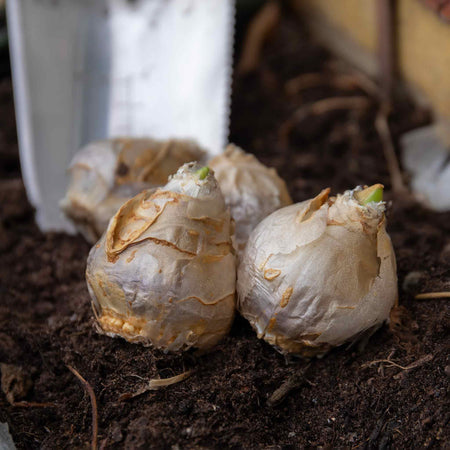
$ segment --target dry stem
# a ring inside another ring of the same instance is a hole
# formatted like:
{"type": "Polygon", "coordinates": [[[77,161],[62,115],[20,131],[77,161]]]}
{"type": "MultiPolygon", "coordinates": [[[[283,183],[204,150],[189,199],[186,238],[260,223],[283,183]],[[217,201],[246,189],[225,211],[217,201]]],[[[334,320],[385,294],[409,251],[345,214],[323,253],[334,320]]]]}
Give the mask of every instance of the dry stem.
{"type": "Polygon", "coordinates": [[[261,9],[252,20],[249,25],[246,33],[240,58],[237,67],[238,74],[244,75],[253,71],[258,67],[261,59],[261,55],[264,43],[265,43],[278,24],[281,15],[279,3],[275,1],[268,1],[261,9]]]}
{"type": "Polygon", "coordinates": [[[301,121],[309,115],[320,115],[330,111],[342,109],[363,109],[369,106],[370,102],[369,99],[363,96],[354,96],[352,97],[332,97],[323,99],[313,103],[307,104],[299,108],[294,114],[294,119],[297,121],[301,121]]]}
{"type": "Polygon", "coordinates": [[[89,395],[91,403],[92,411],[92,438],[91,447],[93,450],[97,450],[98,446],[98,417],[97,402],[94,390],[91,386],[80,374],[77,370],[70,366],[66,365],[69,370],[78,378],[89,395]]]}
{"type": "Polygon", "coordinates": [[[445,291],[441,292],[430,292],[418,294],[413,298],[417,299],[433,299],[450,298],[450,291],[445,291]]]}
{"type": "Polygon", "coordinates": [[[353,78],[358,85],[360,89],[364,90],[368,95],[380,101],[383,99],[379,86],[368,76],[362,72],[349,68],[346,64],[341,61],[335,60],[327,64],[329,70],[336,72],[344,72],[344,74],[349,75],[353,78]]]}
{"type": "Polygon", "coordinates": [[[378,111],[375,121],[375,127],[379,135],[381,141],[391,180],[393,190],[396,195],[403,196],[408,195],[408,190],[404,184],[402,175],[395,151],[385,111],[386,107],[382,104],[378,111]]]}
{"type": "Polygon", "coordinates": [[[285,90],[288,95],[294,95],[305,89],[326,85],[343,90],[350,90],[358,88],[365,92],[366,94],[375,98],[379,98],[379,92],[376,84],[369,79],[358,74],[328,74],[318,72],[314,73],[308,73],[300,75],[286,82],[285,86],[285,90]]]}

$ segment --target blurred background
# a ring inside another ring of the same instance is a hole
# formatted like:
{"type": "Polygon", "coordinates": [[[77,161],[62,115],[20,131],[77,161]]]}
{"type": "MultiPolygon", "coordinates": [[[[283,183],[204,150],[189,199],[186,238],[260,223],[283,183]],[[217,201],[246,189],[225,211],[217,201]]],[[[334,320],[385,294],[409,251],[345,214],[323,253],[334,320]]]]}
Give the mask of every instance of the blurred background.
{"type": "MultiPolygon", "coordinates": [[[[368,95],[379,106],[375,119],[376,129],[380,132],[393,191],[404,192],[408,180],[418,198],[434,209],[449,210],[450,200],[443,192],[450,181],[450,168],[447,163],[450,117],[448,71],[450,60],[449,6],[447,1],[401,0],[346,0],[331,4],[325,1],[291,0],[277,1],[241,0],[236,3],[223,1],[207,6],[194,0],[172,5],[160,0],[131,2],[120,0],[110,2],[18,1],[9,2],[8,12],[16,111],[23,174],[28,196],[36,211],[36,220],[41,228],[74,231],[60,213],[58,203],[67,185],[66,169],[75,153],[89,142],[107,137],[126,136],[150,136],[155,138],[192,137],[214,154],[220,152],[228,142],[231,85],[256,76],[268,89],[277,85],[272,64],[287,54],[293,44],[289,42],[266,64],[261,55],[274,43],[282,14],[303,23],[305,30],[340,62],[316,58],[317,66],[308,68],[293,48],[291,59],[280,64],[279,71],[284,77],[283,94],[304,108],[283,121],[283,146],[300,122],[335,111],[362,114],[374,105],[350,90],[356,88],[368,95]],[[400,136],[397,142],[392,142],[388,123],[393,101],[409,99],[430,113],[429,126],[400,136]],[[306,97],[310,94],[329,87],[339,88],[336,96],[323,95],[319,104],[306,97]]],[[[4,2],[1,6],[3,25],[0,41],[2,61],[0,68],[3,77],[9,73],[4,2]]],[[[238,143],[255,152],[255,145],[244,140],[238,143]]],[[[278,142],[273,144],[280,156],[283,151],[278,142]]],[[[240,106],[230,113],[246,111],[240,106]]],[[[235,97],[235,105],[243,99],[235,97]]]]}

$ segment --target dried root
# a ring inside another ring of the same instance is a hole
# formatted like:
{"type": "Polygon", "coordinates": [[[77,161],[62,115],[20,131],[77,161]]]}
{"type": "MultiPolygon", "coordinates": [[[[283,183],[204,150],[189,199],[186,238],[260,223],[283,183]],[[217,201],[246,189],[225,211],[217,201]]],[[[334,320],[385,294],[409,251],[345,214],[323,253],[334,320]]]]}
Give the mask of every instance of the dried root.
{"type": "MultiPolygon", "coordinates": [[[[371,361],[363,364],[360,368],[367,368],[379,364],[381,365],[379,370],[383,370],[382,368],[385,363],[387,368],[391,367],[395,367],[400,369],[403,371],[407,371],[411,370],[431,361],[434,356],[430,354],[426,355],[423,357],[406,366],[403,366],[395,362],[391,359],[393,352],[391,352],[387,359],[383,359],[371,361]]],[[[393,378],[398,378],[398,373],[397,375],[393,378]]]]}
{"type": "Polygon", "coordinates": [[[97,450],[98,446],[98,415],[97,402],[96,398],[95,393],[91,385],[82,377],[78,371],[71,366],[67,365],[67,367],[80,381],[87,392],[90,398],[92,410],[92,437],[91,446],[92,450],[97,450]]]}

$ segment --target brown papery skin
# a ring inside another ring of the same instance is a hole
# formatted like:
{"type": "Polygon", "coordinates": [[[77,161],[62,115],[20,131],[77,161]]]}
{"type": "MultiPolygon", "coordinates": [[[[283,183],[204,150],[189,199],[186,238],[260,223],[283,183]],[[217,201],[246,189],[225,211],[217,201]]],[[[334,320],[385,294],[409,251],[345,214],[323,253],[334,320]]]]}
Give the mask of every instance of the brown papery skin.
{"type": "Polygon", "coordinates": [[[247,318],[259,336],[283,352],[298,354],[307,357],[324,355],[332,348],[357,339],[367,333],[371,333],[388,319],[390,311],[397,299],[397,281],[395,257],[390,239],[385,229],[384,203],[361,206],[354,198],[357,189],[328,199],[329,188],[313,199],[278,210],[267,218],[255,229],[250,238],[238,270],[238,308],[242,315],[247,318]]]}
{"type": "Polygon", "coordinates": [[[87,266],[86,276],[95,314],[102,332],[112,336],[119,335],[131,342],[138,342],[168,351],[184,350],[194,347],[205,350],[211,348],[227,334],[231,326],[235,308],[235,258],[232,249],[230,232],[231,220],[212,172],[205,180],[194,179],[195,165],[185,165],[186,172],[155,193],[144,191],[123,205],[111,221],[107,231],[90,253],[87,266]],[[199,186],[197,196],[189,195],[189,190],[197,190],[196,182],[199,186]],[[170,183],[179,187],[179,192],[167,188],[170,183]],[[190,178],[191,186],[184,187],[184,178],[190,178]]]}

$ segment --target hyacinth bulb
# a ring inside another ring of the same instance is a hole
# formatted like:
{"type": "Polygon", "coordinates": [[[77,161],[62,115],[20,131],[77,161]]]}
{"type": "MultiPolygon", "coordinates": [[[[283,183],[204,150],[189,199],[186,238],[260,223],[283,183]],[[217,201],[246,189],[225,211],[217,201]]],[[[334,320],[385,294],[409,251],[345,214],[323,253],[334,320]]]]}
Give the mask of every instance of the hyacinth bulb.
{"type": "Polygon", "coordinates": [[[306,357],[323,355],[331,348],[347,342],[356,340],[364,334],[372,332],[388,319],[390,311],[397,299],[397,281],[395,257],[391,241],[386,231],[385,204],[382,200],[382,185],[377,185],[364,189],[360,187],[329,199],[329,189],[323,191],[315,198],[280,209],[262,221],[252,233],[239,266],[237,287],[239,311],[251,324],[259,336],[283,352],[298,354],[306,357]]]}
{"type": "Polygon", "coordinates": [[[292,202],[285,183],[278,175],[274,168],[269,168],[257,160],[255,156],[246,152],[234,145],[229,145],[223,154],[216,156],[208,164],[214,171],[227,204],[230,208],[231,214],[235,222],[235,245],[238,252],[243,250],[250,234],[259,222],[274,211],[284,206],[290,205],[292,202]]]}
{"type": "Polygon", "coordinates": [[[167,182],[168,176],[175,173],[180,166],[187,162],[194,161],[201,161],[204,156],[204,151],[194,142],[186,140],[177,140],[159,141],[152,139],[117,138],[92,143],[81,149],[74,157],[69,168],[70,177],[69,186],[65,197],[61,202],[61,208],[65,214],[90,243],[96,242],[107,228],[110,219],[124,202],[131,198],[144,189],[155,188],[163,185],[167,182]]]}
{"type": "Polygon", "coordinates": [[[213,346],[228,333],[234,316],[235,304],[235,261],[231,241],[231,218],[212,170],[194,163],[189,163],[182,166],[166,185],[155,192],[144,191],[125,203],[111,220],[107,230],[89,254],[86,276],[94,311],[101,331],[110,336],[121,336],[131,342],[138,342],[168,351],[185,350],[191,347],[207,349],[213,346]]]}

